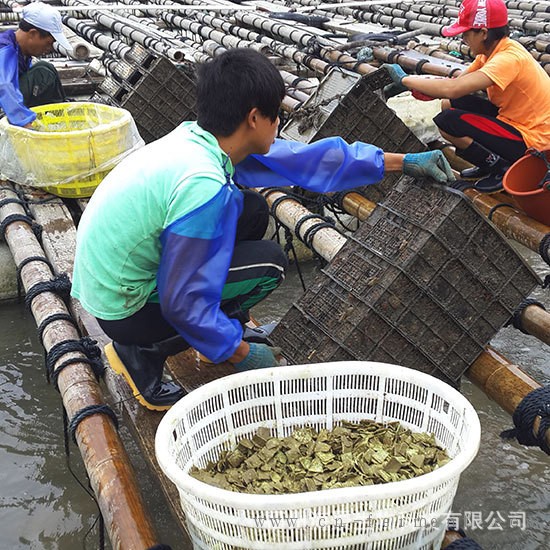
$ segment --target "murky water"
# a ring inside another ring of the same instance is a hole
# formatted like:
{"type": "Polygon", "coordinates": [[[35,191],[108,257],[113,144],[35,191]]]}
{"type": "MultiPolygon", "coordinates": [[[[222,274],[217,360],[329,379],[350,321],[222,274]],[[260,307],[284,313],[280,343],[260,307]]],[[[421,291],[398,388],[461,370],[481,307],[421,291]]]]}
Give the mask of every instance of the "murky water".
{"type": "MultiPolygon", "coordinates": [[[[84,539],[97,517],[96,505],[69,473],[65,456],[59,394],[45,381],[43,351],[37,339],[34,321],[21,305],[13,304],[0,306],[0,426],[0,549],[52,549],[99,548],[96,528],[84,539]]],[[[475,461],[462,476],[454,505],[454,521],[487,550],[542,550],[550,547],[548,528],[550,519],[550,459],[537,448],[525,448],[513,442],[502,441],[498,436],[501,431],[512,426],[511,418],[468,381],[463,384],[463,392],[471,400],[479,414],[482,425],[481,449],[475,461]]],[[[521,366],[541,383],[550,383],[549,348],[534,338],[509,328],[500,332],[492,345],[521,366]]],[[[187,550],[188,546],[179,541],[169,513],[165,509],[154,480],[147,476],[147,469],[138,461],[139,478],[145,483],[144,492],[164,543],[171,544],[174,550],[187,550]]],[[[283,288],[255,314],[262,323],[278,318],[302,292],[296,275],[291,273],[283,288]]],[[[86,480],[77,448],[71,442],[72,464],[80,480],[86,480]]],[[[525,251],[541,274],[550,271],[535,254],[525,251]]],[[[535,296],[550,308],[550,293],[539,289],[535,296]]],[[[305,276],[311,280],[310,265],[305,276]]]]}

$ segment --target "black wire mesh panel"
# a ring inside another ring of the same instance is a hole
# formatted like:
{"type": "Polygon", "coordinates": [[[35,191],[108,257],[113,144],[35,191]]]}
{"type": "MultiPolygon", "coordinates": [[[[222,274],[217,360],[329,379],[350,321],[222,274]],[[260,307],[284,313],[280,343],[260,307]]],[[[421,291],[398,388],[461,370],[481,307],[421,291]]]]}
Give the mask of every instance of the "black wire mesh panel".
{"type": "MultiPolygon", "coordinates": [[[[383,70],[364,76],[343,69],[335,68],[325,77],[314,94],[293,115],[281,132],[282,137],[306,143],[312,142],[325,137],[340,136],[349,143],[360,141],[373,144],[387,152],[419,152],[427,149],[410,130],[385,103],[376,90],[390,82],[388,72],[383,70]]],[[[399,178],[398,174],[388,174],[380,183],[362,188],[366,197],[375,203],[383,199],[399,178]]]]}
{"type": "Polygon", "coordinates": [[[473,207],[464,195],[448,188],[418,182],[403,176],[386,198],[359,228],[298,302],[292,306],[273,333],[271,339],[293,363],[321,362],[339,360],[371,360],[399,364],[434,375],[454,385],[458,385],[462,374],[476,359],[493,336],[504,326],[520,303],[541,281],[510,246],[503,235],[473,207]]]}
{"type": "Polygon", "coordinates": [[[132,114],[140,134],[147,144],[167,134],[183,121],[196,119],[196,84],[191,75],[165,58],[154,56],[148,53],[146,59],[129,62],[119,60],[113,67],[113,72],[100,84],[100,89],[111,97],[116,104],[126,109],[132,114]]]}

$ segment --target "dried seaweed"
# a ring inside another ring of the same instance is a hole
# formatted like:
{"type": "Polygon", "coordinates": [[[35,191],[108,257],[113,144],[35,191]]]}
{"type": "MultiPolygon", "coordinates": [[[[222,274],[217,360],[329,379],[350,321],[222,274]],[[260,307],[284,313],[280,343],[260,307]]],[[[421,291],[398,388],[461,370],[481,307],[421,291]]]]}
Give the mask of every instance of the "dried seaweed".
{"type": "Polygon", "coordinates": [[[204,469],[193,467],[190,471],[190,475],[201,481],[226,490],[257,494],[287,494],[335,488],[370,485],[404,480],[428,473],[441,466],[450,460],[445,450],[438,446],[433,434],[415,433],[395,422],[384,425],[370,420],[363,420],[358,423],[343,422],[332,430],[322,429],[318,432],[310,426],[297,429],[289,436],[282,438],[273,437],[268,428],[260,428],[251,439],[243,438],[233,450],[222,451],[217,462],[209,462],[204,469]]]}

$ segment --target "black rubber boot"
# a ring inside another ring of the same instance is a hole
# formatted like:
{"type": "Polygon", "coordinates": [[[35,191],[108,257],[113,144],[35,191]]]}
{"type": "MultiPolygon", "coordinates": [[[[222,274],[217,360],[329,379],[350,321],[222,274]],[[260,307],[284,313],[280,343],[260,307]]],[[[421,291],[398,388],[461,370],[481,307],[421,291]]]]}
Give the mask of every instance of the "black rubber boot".
{"type": "Polygon", "coordinates": [[[460,174],[461,178],[478,179],[490,174],[501,175],[506,171],[510,164],[499,156],[478,143],[474,141],[465,149],[456,149],[456,154],[460,157],[474,165],[474,167],[462,170],[460,174]]]}
{"type": "Polygon", "coordinates": [[[185,395],[185,391],[178,385],[173,382],[163,382],[162,377],[165,359],[190,347],[185,340],[179,336],[174,337],[147,346],[125,345],[114,342],[105,347],[105,351],[111,366],[116,373],[124,376],[138,402],[149,409],[154,410],[166,410],[185,395]]]}

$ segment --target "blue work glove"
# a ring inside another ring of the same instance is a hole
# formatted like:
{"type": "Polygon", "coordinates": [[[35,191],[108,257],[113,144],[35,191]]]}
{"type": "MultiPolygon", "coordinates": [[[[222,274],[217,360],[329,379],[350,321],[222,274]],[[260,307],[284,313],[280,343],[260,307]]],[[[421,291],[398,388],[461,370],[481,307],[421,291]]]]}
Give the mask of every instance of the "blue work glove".
{"type": "Polygon", "coordinates": [[[241,372],[250,370],[280,366],[276,356],[281,354],[281,349],[276,347],[271,347],[266,344],[260,343],[249,343],[250,349],[248,354],[240,363],[234,363],[234,366],[237,372],[241,372]]]}
{"type": "Polygon", "coordinates": [[[397,64],[382,64],[381,67],[382,69],[386,69],[394,83],[388,85],[384,87],[384,94],[387,99],[408,90],[406,86],[402,84],[402,79],[408,74],[397,64]]]}
{"type": "Polygon", "coordinates": [[[455,178],[453,174],[450,166],[442,152],[438,150],[421,153],[409,153],[405,155],[403,162],[403,173],[414,178],[423,178],[430,177],[442,183],[450,181],[454,181],[455,178]]]}
{"type": "Polygon", "coordinates": [[[402,85],[402,80],[407,74],[401,67],[400,65],[396,64],[382,64],[381,67],[386,69],[395,84],[402,85]]]}

